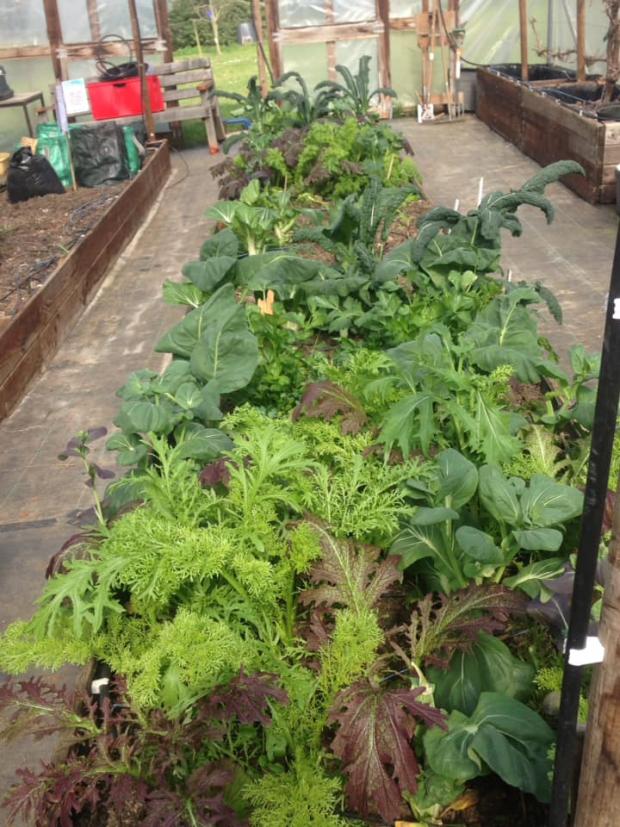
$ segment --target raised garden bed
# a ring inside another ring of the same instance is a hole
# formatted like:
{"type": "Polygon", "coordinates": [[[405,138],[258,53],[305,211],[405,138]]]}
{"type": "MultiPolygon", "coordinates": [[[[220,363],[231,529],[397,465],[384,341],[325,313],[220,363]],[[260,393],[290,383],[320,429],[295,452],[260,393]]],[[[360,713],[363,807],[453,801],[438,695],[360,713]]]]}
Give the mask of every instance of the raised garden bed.
{"type": "Polygon", "coordinates": [[[575,175],[567,176],[563,181],[589,203],[614,203],[616,199],[615,182],[615,167],[620,161],[620,129],[617,121],[603,122],[592,116],[591,98],[596,94],[595,83],[580,84],[584,89],[575,89],[576,85],[573,81],[560,78],[553,80],[544,78],[525,84],[510,75],[490,69],[478,69],[476,116],[527,155],[543,165],[563,159],[570,159],[579,162],[586,172],[585,177],[575,175]],[[578,105],[578,91],[583,92],[583,106],[578,105]]]}
{"type": "MultiPolygon", "coordinates": [[[[7,312],[16,312],[8,321],[0,320],[0,420],[6,417],[18,403],[32,380],[52,357],[67,333],[87,305],[109,267],[133,236],[156,199],[170,171],[170,161],[167,143],[163,142],[149,156],[142,171],[126,187],[109,189],[112,201],[103,204],[103,210],[94,224],[84,222],[90,229],[58,264],[41,286],[35,286],[36,272],[28,282],[28,287],[37,289],[26,302],[6,306],[7,312]]],[[[48,258],[53,258],[75,239],[59,234],[48,258]]],[[[65,196],[48,196],[44,201],[54,198],[87,199],[80,204],[92,203],[87,196],[78,193],[65,196]]],[[[102,197],[99,190],[94,199],[102,197]]]]}

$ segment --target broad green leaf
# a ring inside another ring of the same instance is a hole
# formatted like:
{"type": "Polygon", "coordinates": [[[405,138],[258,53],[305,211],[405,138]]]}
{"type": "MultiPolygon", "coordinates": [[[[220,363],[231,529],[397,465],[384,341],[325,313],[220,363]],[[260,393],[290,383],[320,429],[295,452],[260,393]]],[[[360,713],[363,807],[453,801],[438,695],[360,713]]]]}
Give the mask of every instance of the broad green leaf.
{"type": "Polygon", "coordinates": [[[205,216],[220,223],[229,224],[232,222],[239,207],[239,202],[231,201],[220,201],[215,204],[205,212],[205,216]]]}
{"type": "Polygon", "coordinates": [[[442,533],[440,525],[420,526],[411,523],[398,534],[391,548],[391,553],[401,557],[400,568],[405,569],[421,559],[430,558],[440,561],[444,560],[447,554],[446,541],[442,533]]]}
{"type": "Polygon", "coordinates": [[[220,403],[220,393],[219,388],[216,382],[210,382],[202,388],[200,405],[196,407],[195,414],[205,421],[215,421],[223,419],[223,414],[219,407],[220,403]]]}
{"type": "Polygon", "coordinates": [[[529,288],[518,288],[496,298],[483,310],[477,316],[473,324],[462,338],[462,343],[471,348],[469,355],[472,362],[489,373],[503,365],[510,365],[514,368],[519,379],[524,382],[535,383],[540,381],[541,375],[537,365],[544,359],[544,353],[539,343],[536,318],[521,302],[538,302],[539,298],[535,291],[529,288]]]}
{"type": "Polygon", "coordinates": [[[172,305],[184,305],[196,308],[205,303],[206,297],[200,289],[191,283],[166,280],[163,286],[163,298],[166,303],[172,305]]]}
{"type": "Polygon", "coordinates": [[[431,508],[419,507],[411,520],[411,524],[422,526],[434,525],[459,518],[459,513],[452,509],[443,507],[431,508]]]}
{"type": "Polygon", "coordinates": [[[482,692],[475,710],[469,718],[457,710],[450,715],[447,733],[431,729],[424,735],[424,743],[428,764],[433,771],[459,781],[465,781],[485,773],[487,767],[495,772],[508,784],[535,795],[544,802],[549,799],[551,763],[547,753],[554,739],[554,733],[539,715],[517,700],[497,692],[482,692]]]}
{"type": "Polygon", "coordinates": [[[532,479],[528,488],[523,495],[521,499],[524,521],[529,525],[539,527],[551,526],[564,523],[580,515],[583,509],[583,494],[575,488],[559,483],[543,475],[535,475],[532,479]]]}
{"type": "Polygon", "coordinates": [[[496,545],[492,537],[476,528],[469,526],[462,526],[456,530],[455,536],[458,544],[465,555],[474,560],[484,564],[488,564],[501,565],[504,559],[503,553],[496,545]]]}
{"type": "Polygon", "coordinates": [[[435,687],[435,705],[450,712],[456,709],[468,715],[473,713],[481,693],[488,691],[498,692],[513,698],[524,700],[531,694],[534,671],[533,667],[514,657],[507,646],[501,640],[481,631],[477,640],[469,650],[456,652],[452,657],[448,669],[429,668],[428,674],[435,687]]]}
{"type": "Polygon", "coordinates": [[[175,402],[182,408],[186,410],[191,410],[198,407],[203,400],[202,393],[202,389],[194,382],[189,381],[180,385],[175,394],[175,402]]]}
{"type": "Polygon", "coordinates": [[[230,229],[226,228],[216,233],[204,242],[201,248],[200,257],[203,260],[213,257],[224,256],[230,256],[237,259],[239,251],[239,242],[235,234],[230,229]]]}
{"type": "Polygon", "coordinates": [[[431,770],[441,776],[462,782],[484,775],[488,772],[477,755],[469,750],[472,736],[467,727],[469,723],[468,717],[457,710],[450,714],[448,721],[448,733],[433,727],[424,734],[423,740],[426,757],[431,770]]]}
{"type": "Polygon", "coordinates": [[[106,443],[106,448],[111,451],[118,451],[116,459],[119,465],[126,466],[137,464],[143,460],[147,455],[148,451],[147,447],[137,434],[126,434],[121,432],[113,435],[106,443]]]}
{"type": "Polygon", "coordinates": [[[525,566],[516,574],[503,580],[503,584],[508,587],[514,589],[520,589],[533,599],[540,598],[545,588],[544,581],[550,580],[560,576],[565,570],[565,561],[559,558],[552,558],[544,560],[536,561],[525,566]]]}
{"type": "Polygon", "coordinates": [[[185,359],[190,358],[194,348],[204,332],[211,309],[218,295],[219,290],[207,303],[191,311],[178,323],[165,334],[155,347],[156,352],[168,352],[185,359]]]}
{"type": "Polygon", "coordinates": [[[230,438],[219,429],[212,429],[199,426],[193,427],[183,426],[181,435],[178,442],[180,458],[189,458],[207,461],[214,459],[224,452],[233,449],[233,444],[230,438]]]}
{"type": "Polygon", "coordinates": [[[134,401],[142,399],[150,393],[154,381],[159,379],[159,374],[151,370],[143,369],[135,372],[130,375],[127,381],[115,394],[126,401],[134,401]]]}
{"type": "Polygon", "coordinates": [[[232,271],[237,259],[229,256],[220,256],[218,257],[213,257],[205,261],[196,261],[185,264],[182,269],[183,275],[201,291],[205,293],[211,293],[224,279],[232,271]]]}
{"type": "Polygon", "coordinates": [[[555,529],[547,528],[540,528],[518,531],[514,531],[513,534],[520,548],[530,551],[557,551],[560,547],[563,540],[563,536],[561,532],[555,529]]]}
{"type": "Polygon", "coordinates": [[[440,470],[439,479],[439,487],[438,498],[457,510],[471,500],[478,487],[478,472],[475,465],[454,449],[448,449],[438,454],[437,461],[440,470]]]}
{"type": "Polygon", "coordinates": [[[216,292],[207,305],[203,317],[205,325],[200,337],[191,354],[190,365],[193,374],[198,378],[208,382],[215,380],[219,393],[227,393],[245,387],[251,379],[258,364],[259,355],[256,337],[249,331],[245,307],[235,302],[233,285],[225,285],[216,292]]]}
{"type": "Polygon", "coordinates": [[[174,359],[168,366],[163,373],[156,384],[156,389],[158,393],[164,393],[174,395],[179,387],[187,381],[192,379],[188,361],[181,359],[174,359]]]}
{"type": "Polygon", "coordinates": [[[519,525],[521,516],[521,510],[515,489],[511,482],[506,479],[498,467],[486,465],[479,470],[479,494],[482,502],[487,511],[500,522],[513,526],[519,525]]]}
{"type": "Polygon", "coordinates": [[[121,407],[115,422],[122,430],[131,433],[147,433],[152,432],[159,433],[168,431],[174,423],[173,411],[169,405],[163,402],[158,404],[147,401],[130,401],[124,403],[121,407]]]}

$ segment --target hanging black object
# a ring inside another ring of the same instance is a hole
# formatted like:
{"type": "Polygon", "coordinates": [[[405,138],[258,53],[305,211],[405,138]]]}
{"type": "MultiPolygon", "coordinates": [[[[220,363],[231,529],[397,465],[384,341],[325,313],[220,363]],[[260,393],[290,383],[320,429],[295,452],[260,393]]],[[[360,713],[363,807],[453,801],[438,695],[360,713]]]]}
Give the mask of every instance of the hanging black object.
{"type": "Polygon", "coordinates": [[[549,822],[549,827],[566,827],[578,756],[577,721],[583,666],[578,664],[579,660],[587,663],[589,659],[577,657],[586,647],[601,536],[620,396],[620,228],[619,224],[609,291],[599,379],[581,529],[581,537],[575,572],[558,724],[556,756],[549,822]]]}
{"type": "Polygon", "coordinates": [[[47,158],[41,155],[33,155],[31,149],[24,146],[12,155],[7,176],[7,190],[8,200],[12,203],[22,202],[34,197],[52,194],[63,194],[65,190],[63,185],[47,158]]]}
{"type": "Polygon", "coordinates": [[[115,81],[129,78],[138,77],[139,73],[138,63],[133,58],[133,50],[130,42],[120,35],[112,34],[108,34],[101,38],[97,43],[95,47],[96,67],[101,81],[115,81]],[[119,64],[115,64],[105,59],[105,44],[110,42],[119,43],[124,46],[127,50],[129,60],[119,64]]]}
{"type": "Polygon", "coordinates": [[[0,101],[8,100],[14,96],[14,92],[8,84],[4,67],[0,65],[0,101]]]}

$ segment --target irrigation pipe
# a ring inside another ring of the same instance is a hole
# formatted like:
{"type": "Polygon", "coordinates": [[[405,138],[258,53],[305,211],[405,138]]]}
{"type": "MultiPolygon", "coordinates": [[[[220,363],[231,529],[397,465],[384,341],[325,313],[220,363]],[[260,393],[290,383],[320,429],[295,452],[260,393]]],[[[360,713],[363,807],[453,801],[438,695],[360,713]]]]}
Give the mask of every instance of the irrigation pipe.
{"type": "Polygon", "coordinates": [[[577,722],[583,666],[597,661],[587,657],[588,633],[602,527],[620,396],[620,224],[618,229],[608,298],[599,378],[580,538],[573,588],[558,725],[556,755],[549,823],[549,827],[566,827],[578,753],[577,722]]]}

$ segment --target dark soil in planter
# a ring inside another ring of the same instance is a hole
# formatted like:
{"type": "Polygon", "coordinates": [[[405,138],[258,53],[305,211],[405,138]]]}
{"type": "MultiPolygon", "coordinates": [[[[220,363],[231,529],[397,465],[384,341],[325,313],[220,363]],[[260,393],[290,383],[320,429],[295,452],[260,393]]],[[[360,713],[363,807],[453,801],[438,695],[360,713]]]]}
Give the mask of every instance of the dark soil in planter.
{"type": "Polygon", "coordinates": [[[92,228],[101,216],[120,195],[127,184],[119,184],[114,186],[91,189],[81,189],[60,195],[47,195],[16,204],[9,204],[2,195],[0,218],[0,324],[18,313],[21,307],[45,282],[56,266],[92,228]]]}
{"type": "Polygon", "coordinates": [[[548,808],[540,803],[532,796],[504,784],[495,776],[488,776],[472,784],[472,789],[477,795],[478,800],[472,807],[446,815],[443,821],[443,825],[454,825],[454,827],[510,827],[546,827],[548,816],[548,808]]]}
{"type": "MultiPolygon", "coordinates": [[[[574,71],[555,66],[534,64],[528,66],[528,82],[532,82],[556,80],[560,80],[564,79],[568,80],[575,79],[576,75],[574,71]]],[[[495,64],[488,67],[489,69],[519,80],[521,79],[521,64],[495,64]]]]}
{"type": "MultiPolygon", "coordinates": [[[[600,103],[604,88],[602,84],[592,81],[561,84],[553,87],[544,87],[538,90],[570,107],[594,116],[605,115],[605,110],[609,108],[618,109],[618,104],[613,105],[609,102],[601,107],[600,103]]],[[[620,89],[615,88],[612,100],[616,101],[620,100],[620,89]]]]}

